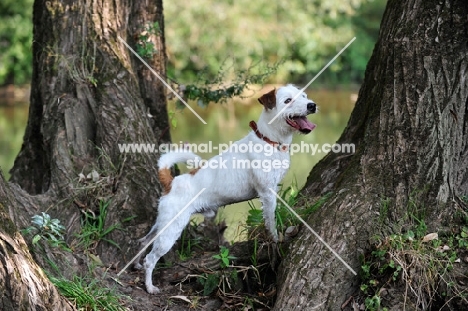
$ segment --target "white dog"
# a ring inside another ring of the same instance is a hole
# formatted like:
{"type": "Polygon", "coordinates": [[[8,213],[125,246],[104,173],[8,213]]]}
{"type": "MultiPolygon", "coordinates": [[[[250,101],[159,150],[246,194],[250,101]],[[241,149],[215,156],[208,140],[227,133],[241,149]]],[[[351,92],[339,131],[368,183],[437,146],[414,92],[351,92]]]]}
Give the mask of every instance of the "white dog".
{"type": "MultiPolygon", "coordinates": [[[[228,151],[212,158],[199,169],[176,177],[171,176],[170,168],[176,163],[189,161],[190,164],[201,160],[198,156],[190,152],[170,152],[161,156],[158,163],[160,181],[164,188],[165,194],[160,198],[157,219],[151,230],[140,242],[145,246],[160,230],[159,235],[154,241],[152,250],[144,259],[146,290],[151,294],[158,293],[159,289],[152,283],[152,273],[158,260],[171,249],[194,213],[202,213],[209,217],[214,216],[217,209],[222,206],[259,197],[262,204],[265,224],[272,237],[273,241],[278,242],[278,236],[275,223],[276,196],[270,189],[277,191],[277,187],[289,168],[289,148],[293,133],[298,132],[306,134],[314,129],[315,125],[307,120],[306,115],[317,112],[316,104],[291,84],[262,95],[258,100],[264,107],[258,123],[250,122],[252,130],[247,136],[231,145],[228,151]]],[[[137,262],[136,267],[142,267],[137,262]]]]}

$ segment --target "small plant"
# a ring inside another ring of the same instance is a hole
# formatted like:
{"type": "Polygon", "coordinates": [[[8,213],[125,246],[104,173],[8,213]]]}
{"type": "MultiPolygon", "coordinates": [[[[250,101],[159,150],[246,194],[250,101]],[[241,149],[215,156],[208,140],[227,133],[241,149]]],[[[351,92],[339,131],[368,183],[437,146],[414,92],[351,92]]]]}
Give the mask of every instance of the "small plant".
{"type": "MultiPolygon", "coordinates": [[[[302,222],[290,211],[289,207],[294,208],[299,199],[299,195],[298,188],[294,182],[292,185],[284,189],[281,184],[278,194],[287,205],[287,206],[280,200],[277,201],[277,206],[275,212],[276,225],[279,231],[282,232],[290,226],[297,226],[302,222]]],[[[254,204],[250,200],[248,203],[250,208],[246,222],[246,225],[250,232],[255,234],[250,234],[251,238],[255,236],[257,228],[264,226],[262,210],[256,208],[254,204]]],[[[295,210],[301,218],[306,219],[326,202],[332,193],[327,193],[325,196],[321,197],[311,205],[305,205],[305,206],[295,210]]]]}
{"type": "Polygon", "coordinates": [[[34,233],[32,240],[32,244],[37,245],[40,240],[44,240],[53,247],[61,247],[64,249],[68,249],[67,245],[64,239],[63,235],[65,231],[65,227],[61,225],[59,219],[52,219],[51,216],[46,213],[42,212],[42,215],[34,215],[31,221],[33,225],[23,230],[23,233],[27,234],[34,233]]]}
{"type": "Polygon", "coordinates": [[[159,52],[158,51],[155,46],[155,45],[151,40],[151,36],[159,34],[161,30],[158,21],[152,24],[150,23],[145,26],[143,30],[138,36],[136,44],[136,50],[137,54],[144,58],[150,58],[159,52]]]}
{"type": "Polygon", "coordinates": [[[129,298],[117,294],[115,290],[107,288],[108,287],[102,285],[100,281],[95,279],[91,280],[76,276],[71,281],[64,278],[57,278],[49,276],[51,281],[58,289],[62,295],[74,303],[78,310],[95,311],[107,310],[110,311],[123,311],[128,309],[122,305],[122,301],[129,298]]]}
{"type": "Polygon", "coordinates": [[[222,269],[223,269],[227,268],[230,264],[230,260],[233,260],[237,258],[229,255],[229,249],[221,245],[220,252],[218,255],[214,255],[213,258],[221,260],[220,261],[220,265],[222,269]]]}
{"type": "Polygon", "coordinates": [[[81,232],[76,235],[79,240],[78,245],[82,247],[87,250],[94,250],[100,241],[105,241],[113,245],[118,248],[120,247],[116,242],[107,238],[108,235],[115,230],[122,230],[121,225],[114,225],[107,227],[105,225],[105,220],[107,216],[107,211],[110,201],[100,201],[99,206],[99,211],[96,213],[89,211],[84,212],[81,225],[81,232]]]}
{"type": "Polygon", "coordinates": [[[229,290],[233,290],[234,286],[238,283],[238,279],[237,270],[234,268],[229,268],[230,264],[230,261],[237,258],[229,255],[229,249],[223,246],[220,249],[219,254],[213,256],[213,258],[218,259],[221,270],[210,273],[204,273],[198,277],[198,281],[203,287],[203,294],[206,296],[210,295],[216,289],[217,289],[224,293],[229,290]]]}
{"type": "Polygon", "coordinates": [[[203,294],[204,296],[208,296],[218,287],[220,280],[220,275],[219,271],[214,273],[203,273],[199,278],[198,276],[198,281],[202,286],[203,284],[203,294]]]}
{"type": "Polygon", "coordinates": [[[386,311],[389,309],[385,308],[381,308],[381,300],[380,296],[376,295],[372,296],[374,297],[369,297],[365,299],[365,304],[366,310],[371,311],[386,311]]]}

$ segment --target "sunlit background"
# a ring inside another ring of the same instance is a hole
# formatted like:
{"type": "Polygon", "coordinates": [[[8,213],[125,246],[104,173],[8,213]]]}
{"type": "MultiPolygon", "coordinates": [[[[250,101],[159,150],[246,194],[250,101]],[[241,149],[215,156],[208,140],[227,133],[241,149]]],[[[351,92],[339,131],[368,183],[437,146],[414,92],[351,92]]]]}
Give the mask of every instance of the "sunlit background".
{"type": "MultiPolygon", "coordinates": [[[[277,66],[276,70],[266,80],[266,85],[277,86],[286,83],[304,85],[311,79],[355,36],[355,41],[311,86],[306,92],[319,106],[320,112],[308,118],[318,126],[311,134],[297,136],[294,140],[320,144],[336,142],[347,122],[353,108],[359,86],[363,79],[365,67],[377,38],[380,21],[386,2],[382,0],[360,0],[346,1],[338,0],[294,1],[248,0],[226,1],[204,0],[180,1],[164,1],[165,28],[168,62],[168,76],[172,82],[180,84],[205,83],[219,79],[226,83],[248,73],[259,74],[269,66],[277,66]]],[[[32,0],[3,0],[0,5],[0,167],[6,177],[21,146],[28,115],[28,85],[31,76],[32,0]]],[[[204,125],[188,110],[178,110],[173,102],[169,102],[169,110],[176,126],[171,129],[173,142],[205,143],[211,141],[215,144],[238,140],[249,132],[248,121],[257,120],[262,108],[257,102],[260,86],[252,84],[244,99],[236,98],[221,104],[210,104],[204,108],[198,107],[196,103],[190,103],[208,124],[204,125]]],[[[292,167],[284,181],[284,186],[294,185],[300,188],[304,184],[311,169],[324,155],[297,154],[292,157],[292,167]]],[[[228,207],[224,213],[230,226],[228,235],[232,240],[239,231],[239,224],[247,215],[248,206],[244,204],[228,207]]],[[[203,154],[204,159],[211,154],[203,154]]]]}

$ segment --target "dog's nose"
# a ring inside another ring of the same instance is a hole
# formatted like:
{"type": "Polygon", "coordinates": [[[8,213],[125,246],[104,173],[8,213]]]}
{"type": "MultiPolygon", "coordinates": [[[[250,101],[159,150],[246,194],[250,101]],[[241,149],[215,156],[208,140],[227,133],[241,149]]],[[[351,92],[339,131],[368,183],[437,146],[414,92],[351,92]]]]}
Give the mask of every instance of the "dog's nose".
{"type": "Polygon", "coordinates": [[[314,102],[310,102],[307,104],[307,108],[308,112],[313,113],[317,112],[316,111],[316,104],[314,102]]]}

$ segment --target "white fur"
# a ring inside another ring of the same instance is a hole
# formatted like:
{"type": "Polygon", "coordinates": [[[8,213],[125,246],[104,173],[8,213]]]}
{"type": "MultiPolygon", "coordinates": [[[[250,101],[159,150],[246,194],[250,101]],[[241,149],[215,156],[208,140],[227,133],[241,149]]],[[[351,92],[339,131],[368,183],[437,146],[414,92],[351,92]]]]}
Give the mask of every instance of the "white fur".
{"type": "MultiPolygon", "coordinates": [[[[192,214],[197,213],[213,216],[218,207],[259,197],[262,204],[265,224],[274,241],[279,241],[275,223],[276,196],[269,189],[275,190],[287,171],[288,167],[283,167],[266,172],[260,168],[256,169],[231,169],[237,160],[250,160],[271,161],[276,160],[289,162],[289,152],[275,152],[269,156],[264,153],[236,153],[228,151],[209,160],[219,164],[223,160],[228,168],[213,169],[208,167],[200,169],[195,175],[186,174],[175,177],[172,183],[170,192],[160,198],[157,219],[151,230],[140,242],[144,245],[153,237],[155,233],[168,223],[204,188],[204,192],[154,241],[152,250],[144,259],[146,289],[150,294],[158,293],[159,289],[152,284],[152,272],[159,259],[170,250],[189,221],[192,214]]],[[[264,108],[257,123],[259,132],[273,141],[283,145],[291,143],[293,134],[296,130],[285,122],[285,118],[293,116],[305,116],[316,111],[315,104],[303,93],[286,105],[284,100],[293,98],[299,91],[295,86],[288,85],[278,89],[276,93],[276,107],[269,109],[264,108]],[[272,123],[268,124],[284,106],[288,106],[272,123]]],[[[169,168],[176,163],[199,158],[191,152],[171,152],[161,156],[158,164],[159,168],[169,168]]],[[[234,144],[250,144],[248,143],[267,145],[252,130],[247,136],[234,144]]],[[[142,266],[137,262],[138,267],[142,266]]]]}

